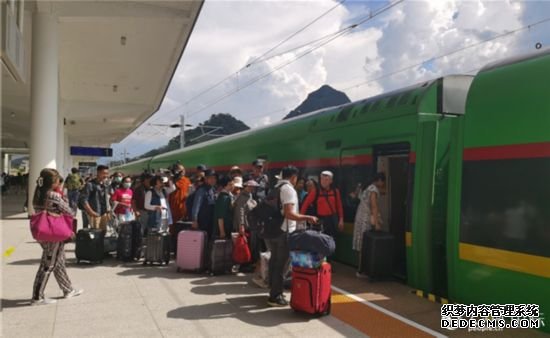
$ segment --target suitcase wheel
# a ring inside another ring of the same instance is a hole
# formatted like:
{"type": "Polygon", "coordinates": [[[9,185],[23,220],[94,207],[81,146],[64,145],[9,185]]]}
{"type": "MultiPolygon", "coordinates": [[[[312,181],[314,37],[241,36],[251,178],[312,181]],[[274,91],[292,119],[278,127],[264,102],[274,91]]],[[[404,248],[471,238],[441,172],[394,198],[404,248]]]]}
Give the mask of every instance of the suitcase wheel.
{"type": "Polygon", "coordinates": [[[331,311],[331,300],[329,297],[329,299],[326,310],[323,312],[319,314],[322,316],[330,315],[331,311]]]}
{"type": "Polygon", "coordinates": [[[166,260],[165,263],[167,266],[169,264],[169,260],[166,260]]]}
{"type": "Polygon", "coordinates": [[[147,265],[147,261],[144,261],[143,264],[144,266],[147,265]]]}

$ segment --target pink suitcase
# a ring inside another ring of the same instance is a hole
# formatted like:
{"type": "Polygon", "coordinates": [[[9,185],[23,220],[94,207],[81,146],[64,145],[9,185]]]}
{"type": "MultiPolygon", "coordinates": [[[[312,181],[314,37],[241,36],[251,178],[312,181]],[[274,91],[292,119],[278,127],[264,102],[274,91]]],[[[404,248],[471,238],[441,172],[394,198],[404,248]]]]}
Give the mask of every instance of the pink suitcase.
{"type": "Polygon", "coordinates": [[[201,271],[204,267],[204,255],[207,236],[206,232],[202,231],[188,230],[184,230],[179,232],[177,240],[177,252],[176,261],[177,271],[201,271]]]}

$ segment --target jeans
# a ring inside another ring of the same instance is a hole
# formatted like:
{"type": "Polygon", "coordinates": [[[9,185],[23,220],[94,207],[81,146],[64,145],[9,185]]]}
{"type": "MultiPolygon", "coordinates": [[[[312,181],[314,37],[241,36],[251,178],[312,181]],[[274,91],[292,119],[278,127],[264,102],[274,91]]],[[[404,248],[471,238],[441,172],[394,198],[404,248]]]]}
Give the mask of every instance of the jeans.
{"type": "Polygon", "coordinates": [[[283,294],[283,284],[289,261],[289,256],[288,235],[286,232],[275,238],[271,239],[266,239],[266,244],[271,252],[271,257],[269,263],[269,277],[271,289],[270,292],[270,297],[275,298],[283,294]]]}
{"type": "Polygon", "coordinates": [[[68,196],[69,204],[72,209],[76,209],[77,208],[77,204],[79,197],[79,190],[69,190],[68,192],[68,196]]]}

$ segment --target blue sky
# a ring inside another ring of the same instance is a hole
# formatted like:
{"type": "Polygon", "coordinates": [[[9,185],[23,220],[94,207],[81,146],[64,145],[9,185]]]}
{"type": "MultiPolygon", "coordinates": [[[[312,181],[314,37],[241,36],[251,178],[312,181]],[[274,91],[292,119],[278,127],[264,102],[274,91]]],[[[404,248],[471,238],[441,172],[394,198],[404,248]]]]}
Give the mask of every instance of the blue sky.
{"type": "Polygon", "coordinates": [[[181,114],[186,114],[188,123],[196,125],[215,113],[230,113],[253,127],[268,125],[279,120],[304,100],[308,93],[326,84],[343,91],[354,101],[446,74],[472,71],[492,61],[534,50],[535,43],[539,42],[546,46],[550,46],[550,22],[438,59],[433,57],[466,47],[482,40],[550,17],[550,1],[406,1],[367,23],[277,71],[278,67],[292,60],[308,49],[283,52],[337,31],[389,3],[388,1],[346,1],[313,25],[271,53],[275,57],[247,68],[232,76],[220,86],[197,99],[186,103],[202,90],[230,75],[335,5],[336,1],[207,1],[160,110],[146,123],[119,144],[113,145],[116,155],[126,148],[132,157],[158,146],[163,145],[179,131],[174,129],[152,128],[147,123],[177,123],[181,114]],[[253,85],[234,94],[230,94],[248,81],[273,71],[273,73],[253,85]],[[391,76],[386,75],[418,63],[422,65],[391,76]],[[210,107],[204,108],[224,95],[229,97],[210,107]]]}

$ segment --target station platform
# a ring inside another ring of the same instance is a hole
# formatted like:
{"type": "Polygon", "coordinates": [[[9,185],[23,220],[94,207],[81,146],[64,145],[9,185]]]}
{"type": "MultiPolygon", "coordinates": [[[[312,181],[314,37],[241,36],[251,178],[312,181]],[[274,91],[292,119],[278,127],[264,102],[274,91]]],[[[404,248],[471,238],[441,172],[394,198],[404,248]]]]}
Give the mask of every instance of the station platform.
{"type": "MultiPolygon", "coordinates": [[[[317,337],[512,337],[522,336],[549,337],[537,331],[468,332],[464,330],[451,331],[440,329],[440,305],[414,295],[409,286],[396,282],[371,283],[355,278],[355,270],[343,265],[334,263],[332,310],[331,315],[319,318],[295,312],[289,308],[269,308],[266,304],[268,291],[251,284],[251,274],[230,275],[211,277],[206,275],[177,273],[173,261],[167,266],[144,266],[140,263],[122,263],[113,258],[106,259],[102,265],[77,265],[74,256],[74,244],[66,245],[68,273],[74,285],[86,291],[80,296],[69,300],[61,299],[54,305],[29,306],[33,281],[42,251],[31,237],[26,216],[22,211],[22,196],[2,196],[2,310],[1,314],[2,335],[6,337],[66,337],[89,336],[114,337],[317,337]]],[[[60,297],[61,293],[52,275],[46,291],[46,297],[60,297]]]]}

